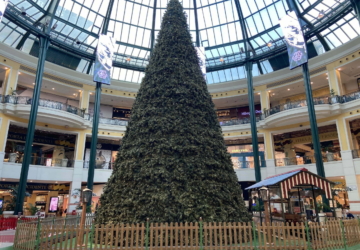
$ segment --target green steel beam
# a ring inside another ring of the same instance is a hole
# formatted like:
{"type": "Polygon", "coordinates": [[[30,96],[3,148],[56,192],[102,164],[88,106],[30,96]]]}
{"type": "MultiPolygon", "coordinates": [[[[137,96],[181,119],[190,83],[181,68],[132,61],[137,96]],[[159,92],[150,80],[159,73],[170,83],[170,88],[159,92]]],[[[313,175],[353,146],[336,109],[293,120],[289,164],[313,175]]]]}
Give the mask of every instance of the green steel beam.
{"type": "Polygon", "coordinates": [[[251,46],[248,36],[245,22],[240,4],[239,0],[235,0],[236,9],[238,14],[244,40],[246,41],[246,45],[244,46],[246,57],[246,65],[245,63],[247,77],[248,93],[249,104],[250,116],[251,131],[254,162],[255,174],[255,178],[256,182],[261,182],[261,168],[259,158],[259,150],[257,130],[256,120],[255,105],[254,100],[253,81],[253,77],[252,73],[253,63],[250,59],[250,52],[248,46],[251,46]]]}
{"type": "MultiPolygon", "coordinates": [[[[92,128],[91,142],[88,173],[87,184],[87,188],[93,190],[94,177],[96,161],[96,153],[98,138],[98,131],[100,111],[101,95],[101,91],[102,83],[100,82],[96,82],[95,100],[94,105],[93,123],[92,128]]],[[[105,18],[102,29],[102,35],[107,35],[110,18],[113,8],[114,0],[110,0],[105,18]]],[[[91,205],[91,199],[88,203],[88,205],[91,205]]],[[[89,65],[88,72],[90,68],[92,63],[89,65]]]]}
{"type": "MultiPolygon", "coordinates": [[[[305,18],[305,16],[301,14],[299,9],[295,2],[295,0],[287,0],[288,5],[290,10],[295,11],[296,15],[303,20],[307,24],[310,29],[313,29],[314,27],[314,25],[305,18]]],[[[330,51],[331,49],[330,47],[324,38],[320,33],[317,33],[316,36],[317,38],[323,46],[325,50],[326,51],[330,51]]]]}
{"type": "Polygon", "coordinates": [[[360,24],[360,1],[358,0],[350,0],[351,2],[351,4],[356,15],[359,22],[360,24]]]}
{"type": "Polygon", "coordinates": [[[155,42],[155,28],[156,16],[156,12],[157,0],[154,0],[153,14],[152,21],[151,38],[151,50],[150,55],[151,55],[154,48],[155,42]]]}
{"type": "Polygon", "coordinates": [[[196,33],[196,46],[199,47],[200,47],[200,34],[198,21],[197,4],[197,0],[193,0],[194,10],[195,21],[196,33]]]}
{"type": "Polygon", "coordinates": [[[43,28],[44,35],[39,35],[39,54],[36,74],[35,79],[35,84],[33,93],[32,102],[29,118],[27,130],[26,141],[24,151],[24,155],[21,170],[19,183],[18,190],[18,195],[15,208],[14,214],[16,215],[23,212],[23,205],[25,196],[28,174],[31,161],[32,151],[32,147],[35,131],[36,122],[40,95],[43,75],[44,71],[46,55],[50,42],[50,36],[49,36],[52,24],[54,19],[55,11],[58,5],[60,0],[53,0],[50,4],[49,9],[50,21],[48,27],[43,28]]]}

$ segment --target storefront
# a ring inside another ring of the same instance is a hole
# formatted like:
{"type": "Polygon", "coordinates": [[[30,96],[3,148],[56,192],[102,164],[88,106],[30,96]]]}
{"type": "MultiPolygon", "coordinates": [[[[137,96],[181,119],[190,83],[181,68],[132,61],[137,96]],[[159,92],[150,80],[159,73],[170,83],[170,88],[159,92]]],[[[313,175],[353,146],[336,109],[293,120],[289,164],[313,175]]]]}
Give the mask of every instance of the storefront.
{"type": "MultiPolygon", "coordinates": [[[[231,159],[233,163],[234,167],[234,169],[247,168],[254,168],[254,163],[253,150],[252,145],[235,145],[231,146],[228,146],[227,149],[228,151],[231,155],[231,159]]],[[[266,167],[266,164],[264,150],[264,144],[259,144],[259,158],[260,164],[262,167],[266,167]]]]}
{"type": "MultiPolygon", "coordinates": [[[[25,199],[23,210],[25,215],[33,215],[31,211],[35,211],[29,208],[36,207],[38,211],[46,212],[44,214],[53,214],[60,215],[60,210],[66,211],[69,197],[70,184],[52,184],[32,183],[28,183],[26,189],[27,195],[25,199]]],[[[0,184],[0,198],[3,202],[3,211],[11,211],[15,205],[14,202],[12,188],[16,189],[18,183],[10,182],[6,182],[2,181],[0,184]]]]}
{"type": "MultiPolygon", "coordinates": [[[[75,147],[76,135],[58,133],[49,131],[37,130],[35,132],[32,148],[31,165],[39,165],[53,167],[73,167],[74,151],[75,147]]],[[[4,162],[22,163],[23,159],[26,139],[26,133],[27,129],[25,128],[14,125],[10,125],[6,144],[4,162]]]]}
{"type": "MultiPolygon", "coordinates": [[[[113,169],[113,165],[116,159],[117,155],[118,152],[120,148],[120,144],[119,140],[115,141],[107,140],[99,140],[97,145],[96,154],[96,163],[95,168],[98,169],[113,169]]],[[[84,164],[84,168],[88,168],[89,166],[90,152],[91,143],[90,139],[92,138],[87,138],[86,147],[84,154],[85,155],[84,164]]]]}

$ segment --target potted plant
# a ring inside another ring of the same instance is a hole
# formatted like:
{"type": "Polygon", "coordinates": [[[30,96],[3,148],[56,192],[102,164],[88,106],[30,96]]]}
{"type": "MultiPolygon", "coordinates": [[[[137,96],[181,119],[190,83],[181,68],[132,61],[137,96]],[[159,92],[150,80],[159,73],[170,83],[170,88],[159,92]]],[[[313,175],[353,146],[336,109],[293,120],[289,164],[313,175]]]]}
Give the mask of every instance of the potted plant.
{"type": "Polygon", "coordinates": [[[330,161],[334,161],[334,154],[335,153],[331,152],[333,150],[333,146],[332,142],[330,143],[328,143],[323,146],[323,151],[325,152],[327,161],[329,162],[330,161]]]}
{"type": "Polygon", "coordinates": [[[338,100],[336,99],[338,99],[334,90],[335,89],[331,89],[330,92],[331,103],[334,103],[332,104],[337,103],[338,103],[338,100]]]}
{"type": "Polygon", "coordinates": [[[28,207],[25,209],[29,211],[31,216],[33,216],[39,211],[41,210],[39,209],[31,203],[29,203],[29,207],[28,207]]]}
{"type": "Polygon", "coordinates": [[[326,214],[325,215],[324,210],[330,210],[330,208],[327,204],[320,202],[318,202],[317,205],[317,209],[319,217],[319,222],[325,222],[326,214]]]}
{"type": "Polygon", "coordinates": [[[9,155],[9,162],[11,162],[15,163],[16,159],[17,159],[18,153],[16,151],[16,143],[14,141],[10,141],[10,143],[12,150],[11,148],[11,153],[9,155]]]}
{"type": "MultiPolygon", "coordinates": [[[[11,195],[10,200],[7,200],[4,202],[6,211],[3,212],[4,215],[13,215],[15,209],[18,192],[18,186],[14,186],[16,187],[9,187],[10,197],[11,195]]],[[[25,196],[28,197],[31,195],[27,192],[25,192],[25,196]]]]}
{"type": "Polygon", "coordinates": [[[62,167],[67,167],[68,161],[68,159],[67,158],[63,158],[61,164],[62,167]]]}

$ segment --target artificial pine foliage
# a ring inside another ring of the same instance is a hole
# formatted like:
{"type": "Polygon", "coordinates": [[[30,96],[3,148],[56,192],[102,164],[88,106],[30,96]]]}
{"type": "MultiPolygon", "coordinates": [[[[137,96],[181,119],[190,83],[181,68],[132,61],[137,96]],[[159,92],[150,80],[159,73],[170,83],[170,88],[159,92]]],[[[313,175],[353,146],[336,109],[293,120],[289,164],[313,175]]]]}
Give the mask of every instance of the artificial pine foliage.
{"type": "Polygon", "coordinates": [[[232,165],[229,153],[227,151],[211,97],[199,66],[199,60],[191,38],[182,6],[178,0],[170,0],[161,27],[156,44],[132,110],[132,114],[112,173],[101,197],[96,222],[100,224],[132,223],[145,222],[148,217],[151,222],[193,222],[202,217],[204,221],[239,222],[247,222],[251,218],[242,199],[242,192],[232,165]]]}

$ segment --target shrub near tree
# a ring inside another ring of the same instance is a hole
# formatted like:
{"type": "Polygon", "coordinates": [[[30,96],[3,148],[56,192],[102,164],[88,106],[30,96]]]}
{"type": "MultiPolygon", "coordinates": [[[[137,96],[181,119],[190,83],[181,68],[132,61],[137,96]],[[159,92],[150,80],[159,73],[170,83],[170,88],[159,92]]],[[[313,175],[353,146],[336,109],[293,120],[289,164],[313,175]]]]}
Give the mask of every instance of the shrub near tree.
{"type": "Polygon", "coordinates": [[[211,97],[199,66],[199,60],[191,38],[182,5],[176,0],[170,0],[165,13],[155,47],[132,109],[132,116],[128,126],[112,173],[101,197],[96,219],[96,224],[108,224],[145,222],[148,217],[151,222],[193,222],[202,217],[204,221],[246,222],[251,219],[242,198],[242,192],[232,165],[229,153],[227,151],[211,97]]]}

